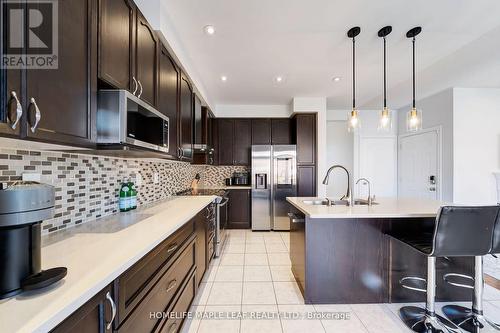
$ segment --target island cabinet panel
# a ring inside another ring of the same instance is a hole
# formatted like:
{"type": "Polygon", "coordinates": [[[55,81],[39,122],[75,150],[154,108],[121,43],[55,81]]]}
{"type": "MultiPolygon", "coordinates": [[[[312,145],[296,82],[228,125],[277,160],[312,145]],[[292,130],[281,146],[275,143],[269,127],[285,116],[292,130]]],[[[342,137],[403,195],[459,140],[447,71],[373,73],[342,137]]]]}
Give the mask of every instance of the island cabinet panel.
{"type": "Polygon", "coordinates": [[[113,300],[111,286],[107,286],[84,305],[76,311],[50,332],[55,333],[65,333],[69,332],[74,333],[103,333],[112,332],[112,312],[111,303],[113,300]]]}
{"type": "Polygon", "coordinates": [[[285,145],[292,144],[291,125],[291,119],[287,118],[277,118],[272,120],[272,145],[285,145]]]}
{"type": "Polygon", "coordinates": [[[294,213],[297,218],[296,221],[290,221],[290,256],[292,273],[293,273],[300,288],[303,294],[305,289],[305,274],[306,270],[305,261],[305,241],[306,233],[305,216],[292,207],[290,207],[290,212],[294,213]],[[301,218],[304,221],[300,221],[301,218]]]}
{"type": "Polygon", "coordinates": [[[262,119],[259,118],[251,120],[252,132],[252,145],[270,145],[272,140],[271,139],[271,119],[262,119]]]}
{"type": "Polygon", "coordinates": [[[240,189],[236,190],[230,190],[228,195],[229,199],[228,206],[228,220],[227,224],[229,229],[247,229],[251,228],[251,203],[250,190],[240,189]]]}

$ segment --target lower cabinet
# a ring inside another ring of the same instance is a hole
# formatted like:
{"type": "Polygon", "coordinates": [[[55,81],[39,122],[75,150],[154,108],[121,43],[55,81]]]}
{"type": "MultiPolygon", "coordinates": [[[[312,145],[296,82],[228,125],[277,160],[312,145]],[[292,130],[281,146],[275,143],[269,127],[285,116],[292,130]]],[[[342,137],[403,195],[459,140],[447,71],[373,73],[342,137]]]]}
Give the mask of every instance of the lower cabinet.
{"type": "Polygon", "coordinates": [[[297,168],[297,196],[302,197],[312,197],[316,196],[316,170],[315,166],[308,166],[299,165],[297,168]]]}
{"type": "Polygon", "coordinates": [[[199,283],[213,255],[213,247],[210,243],[214,238],[215,205],[210,204],[120,276],[109,286],[105,288],[56,327],[53,332],[101,333],[114,332],[166,332],[171,333],[180,331],[186,314],[197,291],[199,283]]]}
{"type": "Polygon", "coordinates": [[[70,332],[75,333],[112,332],[113,313],[114,301],[112,295],[112,290],[111,286],[107,286],[90,300],[71,315],[53,330],[50,332],[57,333],[65,333],[70,332]]]}
{"type": "Polygon", "coordinates": [[[236,189],[234,190],[230,190],[228,195],[229,199],[228,206],[228,220],[227,227],[230,229],[247,229],[251,228],[251,201],[250,190],[242,189],[236,189]]]}

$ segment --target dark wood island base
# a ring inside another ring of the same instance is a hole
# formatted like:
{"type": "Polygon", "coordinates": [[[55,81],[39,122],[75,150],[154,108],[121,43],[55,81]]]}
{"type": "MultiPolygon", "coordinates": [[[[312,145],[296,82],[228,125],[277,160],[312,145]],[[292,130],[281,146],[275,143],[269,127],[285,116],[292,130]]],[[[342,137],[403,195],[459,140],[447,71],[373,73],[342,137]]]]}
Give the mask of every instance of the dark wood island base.
{"type": "MultiPolygon", "coordinates": [[[[398,281],[405,276],[414,276],[426,278],[427,270],[427,257],[387,235],[387,233],[408,233],[412,234],[433,231],[436,218],[314,218],[305,217],[305,223],[290,223],[290,255],[293,273],[307,304],[345,304],[370,303],[425,302],[426,294],[403,288],[398,281]]],[[[474,258],[461,257],[437,258],[437,274],[436,301],[472,301],[472,290],[454,287],[444,282],[443,275],[452,272],[474,276],[474,258]]],[[[415,287],[426,288],[422,285],[415,287]]]]}

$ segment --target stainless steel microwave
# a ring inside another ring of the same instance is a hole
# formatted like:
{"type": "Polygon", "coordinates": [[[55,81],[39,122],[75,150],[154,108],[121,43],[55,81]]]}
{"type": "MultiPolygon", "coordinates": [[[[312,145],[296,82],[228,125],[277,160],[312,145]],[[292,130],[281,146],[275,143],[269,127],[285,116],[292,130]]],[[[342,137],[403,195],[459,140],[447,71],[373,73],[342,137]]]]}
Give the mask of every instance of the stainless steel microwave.
{"type": "Polygon", "coordinates": [[[144,148],[165,153],[169,153],[169,118],[161,113],[145,102],[126,90],[99,90],[98,95],[97,126],[97,141],[99,145],[108,145],[113,146],[120,145],[144,148]]]}

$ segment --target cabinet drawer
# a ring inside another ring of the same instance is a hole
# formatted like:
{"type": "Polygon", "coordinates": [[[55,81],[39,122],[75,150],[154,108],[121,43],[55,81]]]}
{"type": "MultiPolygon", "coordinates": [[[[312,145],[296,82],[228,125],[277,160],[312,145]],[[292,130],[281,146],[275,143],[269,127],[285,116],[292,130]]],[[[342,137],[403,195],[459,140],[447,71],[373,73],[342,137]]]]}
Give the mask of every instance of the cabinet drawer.
{"type": "Polygon", "coordinates": [[[162,327],[160,331],[162,333],[175,333],[180,331],[185,318],[184,319],[185,314],[189,309],[191,303],[195,295],[196,289],[196,284],[195,273],[190,278],[172,310],[169,313],[169,317],[165,323],[162,327]]]}
{"type": "Polygon", "coordinates": [[[126,332],[152,332],[162,320],[149,317],[153,313],[166,311],[167,307],[178,291],[189,274],[195,270],[195,242],[194,236],[181,254],[159,281],[146,296],[118,330],[119,333],[126,332]]]}
{"type": "Polygon", "coordinates": [[[169,262],[177,255],[182,245],[194,232],[194,221],[190,221],[163,242],[148,254],[116,280],[115,287],[119,290],[114,294],[118,295],[118,324],[121,324],[123,321],[147,293],[169,266],[169,262]]]}

